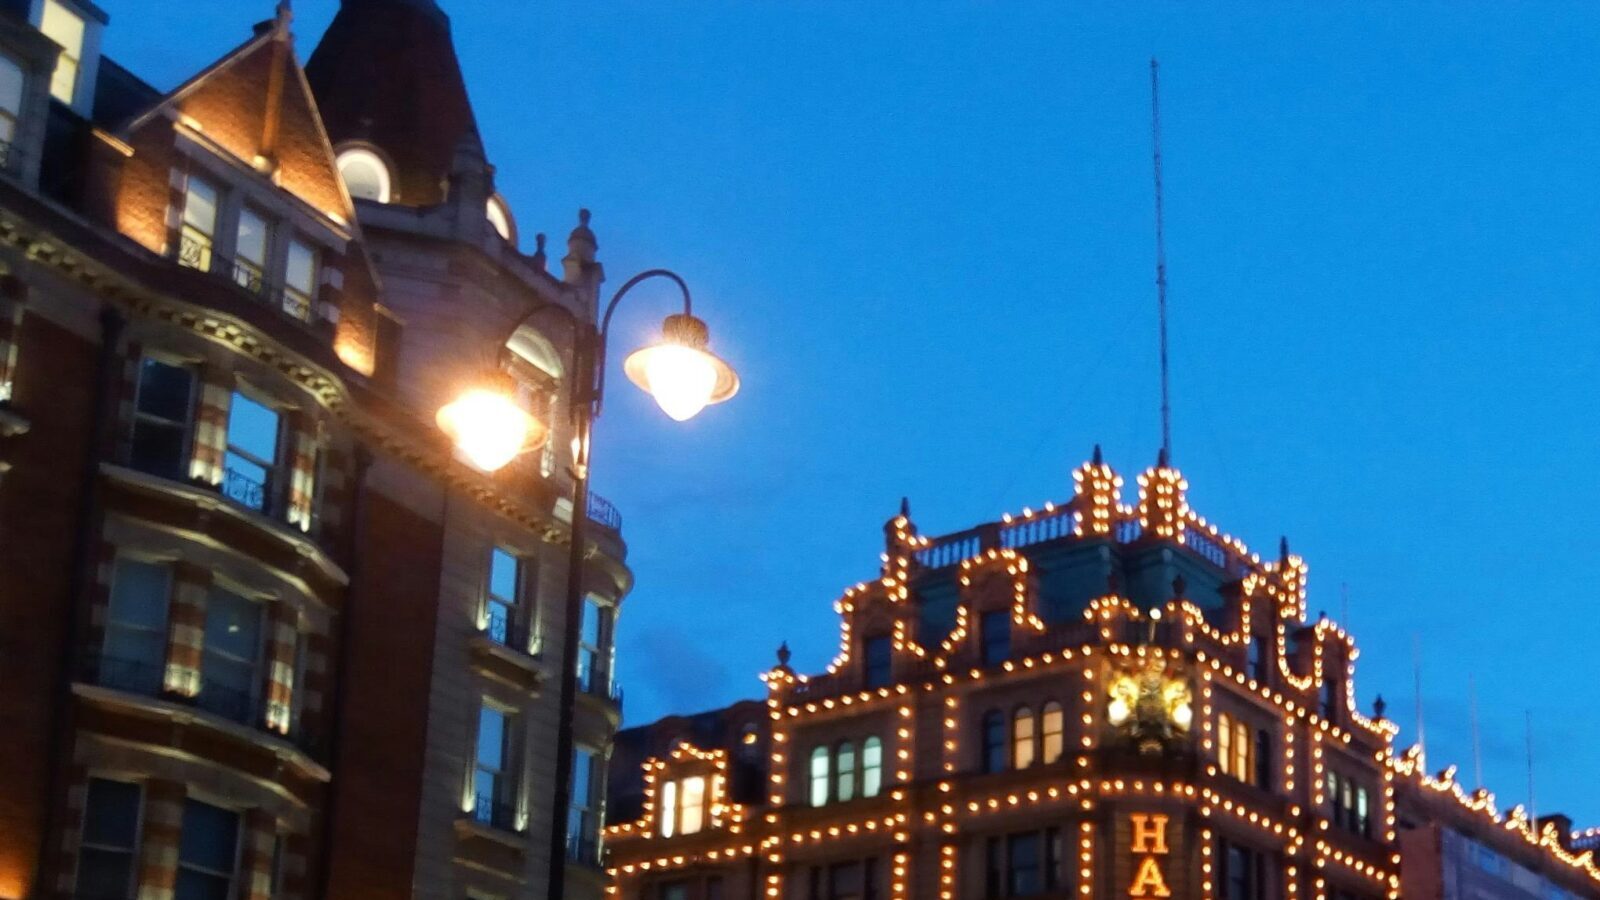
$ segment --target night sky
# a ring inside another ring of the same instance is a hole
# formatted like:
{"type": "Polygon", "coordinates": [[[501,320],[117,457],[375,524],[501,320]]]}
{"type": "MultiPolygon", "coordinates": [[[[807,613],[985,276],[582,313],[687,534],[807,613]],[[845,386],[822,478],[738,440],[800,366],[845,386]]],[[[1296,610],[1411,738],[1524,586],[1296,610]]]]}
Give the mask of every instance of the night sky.
{"type": "MultiPolygon", "coordinates": [[[[800,671],[820,671],[838,645],[833,602],[846,586],[876,574],[882,524],[906,493],[923,532],[939,534],[1071,495],[1070,471],[1099,443],[1127,481],[1154,461],[1159,442],[1147,60],[1162,59],[1176,460],[1198,511],[1267,555],[1283,533],[1311,565],[1311,608],[1340,617],[1345,583],[1363,707],[1380,691],[1413,739],[1412,642],[1420,635],[1430,763],[1458,762],[1472,785],[1468,676],[1478,679],[1486,779],[1506,807],[1525,799],[1524,711],[1533,719],[1539,807],[1600,825],[1600,724],[1590,707],[1600,626],[1596,557],[1600,235],[1600,6],[1575,4],[1265,4],[1199,11],[1187,3],[1069,10],[1057,2],[446,2],[498,182],[527,236],[547,230],[556,248],[588,205],[613,288],[642,268],[667,265],[689,278],[716,348],[745,376],[739,398],[678,426],[617,376],[596,443],[596,489],[621,507],[638,587],[625,603],[617,651],[630,724],[761,695],[756,677],[787,638],[800,671]]],[[[272,2],[101,0],[112,16],[107,52],[165,89],[245,39],[272,2]]],[[[618,316],[614,359],[647,336],[672,304],[666,287],[634,297],[618,316]]],[[[333,0],[297,0],[299,51],[306,57],[336,8],[333,0]]]]}

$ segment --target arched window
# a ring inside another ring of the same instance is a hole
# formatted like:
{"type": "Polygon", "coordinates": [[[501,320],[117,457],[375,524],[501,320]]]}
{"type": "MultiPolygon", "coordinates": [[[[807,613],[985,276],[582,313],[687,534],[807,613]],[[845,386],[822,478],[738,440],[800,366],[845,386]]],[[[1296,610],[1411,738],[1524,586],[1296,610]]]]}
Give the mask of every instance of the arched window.
{"type": "Polygon", "coordinates": [[[677,784],[673,781],[667,781],[661,785],[661,801],[657,816],[662,837],[669,838],[674,835],[677,816],[677,784]]]}
{"type": "Polygon", "coordinates": [[[819,746],[813,750],[810,759],[810,802],[813,807],[819,807],[827,804],[829,793],[830,752],[826,746],[819,746]]]}
{"type": "Polygon", "coordinates": [[[856,783],[856,750],[854,744],[847,741],[839,745],[836,752],[836,799],[842,803],[854,799],[856,783]]]}
{"type": "Polygon", "coordinates": [[[1025,769],[1031,766],[1035,760],[1036,751],[1035,742],[1035,721],[1033,712],[1028,707],[1021,707],[1014,712],[1012,731],[1012,766],[1017,769],[1025,769]]]}
{"type": "Polygon", "coordinates": [[[392,181],[388,166],[379,155],[368,149],[357,147],[341,151],[337,158],[337,167],[352,198],[370,200],[382,203],[389,203],[392,195],[392,181]]]}
{"type": "Polygon", "coordinates": [[[509,208],[503,199],[497,195],[489,198],[486,209],[486,217],[493,228],[501,238],[513,244],[516,243],[514,220],[511,215],[509,208]]]}
{"type": "Polygon", "coordinates": [[[873,736],[866,739],[862,748],[862,795],[869,798],[877,796],[880,792],[882,781],[882,745],[879,737],[873,736]]]}
{"type": "Polygon", "coordinates": [[[1042,709],[1042,762],[1047,765],[1058,762],[1064,751],[1064,716],[1062,706],[1057,701],[1048,701],[1042,709]]]}
{"type": "Polygon", "coordinates": [[[990,773],[1002,771],[1006,764],[1005,743],[1006,722],[1003,713],[998,710],[991,710],[983,715],[981,741],[982,754],[981,763],[983,772],[990,773]]]}

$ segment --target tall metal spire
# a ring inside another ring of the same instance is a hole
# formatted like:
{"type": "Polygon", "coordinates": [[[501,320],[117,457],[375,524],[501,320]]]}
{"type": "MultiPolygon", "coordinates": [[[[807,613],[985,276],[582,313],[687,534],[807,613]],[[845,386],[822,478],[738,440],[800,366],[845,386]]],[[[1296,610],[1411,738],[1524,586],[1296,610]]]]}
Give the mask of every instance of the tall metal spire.
{"type": "Polygon", "coordinates": [[[1171,456],[1171,423],[1168,348],[1166,259],[1165,255],[1162,162],[1159,93],[1159,63],[1153,56],[1150,65],[1151,80],[1153,159],[1156,238],[1156,283],[1158,291],[1158,307],[1160,354],[1162,445],[1169,460],[1171,456]]]}

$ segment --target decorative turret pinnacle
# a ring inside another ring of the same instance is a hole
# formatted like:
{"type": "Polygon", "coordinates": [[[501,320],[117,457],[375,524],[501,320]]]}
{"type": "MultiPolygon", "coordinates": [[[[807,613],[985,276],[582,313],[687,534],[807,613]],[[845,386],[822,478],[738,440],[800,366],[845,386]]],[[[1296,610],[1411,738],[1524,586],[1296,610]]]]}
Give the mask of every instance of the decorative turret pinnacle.
{"type": "Polygon", "coordinates": [[[1104,463],[1101,445],[1096,444],[1090,461],[1074,470],[1074,521],[1076,533],[1080,535],[1109,534],[1112,529],[1113,519],[1120,496],[1121,479],[1104,463]]]}

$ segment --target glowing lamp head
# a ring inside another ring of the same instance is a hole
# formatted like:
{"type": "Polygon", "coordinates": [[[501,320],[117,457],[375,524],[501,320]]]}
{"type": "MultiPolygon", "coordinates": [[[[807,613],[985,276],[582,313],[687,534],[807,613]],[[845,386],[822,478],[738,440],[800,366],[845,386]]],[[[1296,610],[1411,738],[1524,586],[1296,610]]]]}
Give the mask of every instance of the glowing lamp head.
{"type": "Polygon", "coordinates": [[[707,350],[708,332],[704,321],[689,315],[673,315],[664,320],[662,340],[629,355],[624,362],[624,371],[632,382],[653,396],[662,410],[675,421],[687,421],[708,405],[722,402],[734,396],[740,386],[738,376],[728,364],[707,350]]]}
{"type": "Polygon", "coordinates": [[[471,464],[487,472],[498,471],[520,454],[541,446],[549,436],[547,426],[518,406],[508,391],[492,386],[479,385],[468,389],[436,413],[436,422],[471,464]]]}

